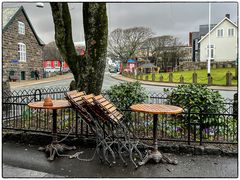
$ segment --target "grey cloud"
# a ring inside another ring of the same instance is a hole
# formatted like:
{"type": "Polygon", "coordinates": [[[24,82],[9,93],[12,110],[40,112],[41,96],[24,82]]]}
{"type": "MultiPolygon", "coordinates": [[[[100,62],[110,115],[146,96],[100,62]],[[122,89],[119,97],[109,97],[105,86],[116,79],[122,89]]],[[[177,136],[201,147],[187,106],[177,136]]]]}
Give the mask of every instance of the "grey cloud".
{"type": "MultiPolygon", "coordinates": [[[[121,3],[107,3],[107,11],[109,19],[109,31],[112,31],[117,28],[127,28],[137,26],[141,26],[150,27],[156,35],[169,35],[178,36],[183,42],[188,42],[188,34],[192,31],[198,31],[199,25],[204,24],[208,24],[208,3],[204,2],[200,2],[170,3],[171,2],[165,3],[121,3]]],[[[6,3],[9,5],[23,5],[35,29],[40,37],[47,43],[54,40],[54,27],[52,19],[51,10],[49,3],[44,3],[45,7],[43,8],[36,8],[35,3],[6,3]]],[[[217,23],[223,19],[226,14],[230,14],[233,22],[237,22],[237,3],[221,2],[216,3],[211,3],[211,23],[217,23]]],[[[84,41],[82,18],[82,3],[69,3],[70,13],[71,11],[73,37],[74,41],[84,41]]]]}

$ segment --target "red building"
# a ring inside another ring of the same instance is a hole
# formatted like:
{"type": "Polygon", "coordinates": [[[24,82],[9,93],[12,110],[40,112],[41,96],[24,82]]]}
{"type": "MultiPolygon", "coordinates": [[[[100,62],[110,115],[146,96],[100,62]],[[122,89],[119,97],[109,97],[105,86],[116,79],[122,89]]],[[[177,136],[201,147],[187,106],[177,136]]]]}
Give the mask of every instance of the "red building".
{"type": "Polygon", "coordinates": [[[44,60],[43,63],[44,71],[47,72],[59,72],[61,70],[62,72],[66,72],[69,71],[69,67],[67,63],[64,60],[61,67],[61,63],[59,59],[46,59],[48,60],[44,60]],[[61,68],[62,66],[62,70],[61,68]]]}

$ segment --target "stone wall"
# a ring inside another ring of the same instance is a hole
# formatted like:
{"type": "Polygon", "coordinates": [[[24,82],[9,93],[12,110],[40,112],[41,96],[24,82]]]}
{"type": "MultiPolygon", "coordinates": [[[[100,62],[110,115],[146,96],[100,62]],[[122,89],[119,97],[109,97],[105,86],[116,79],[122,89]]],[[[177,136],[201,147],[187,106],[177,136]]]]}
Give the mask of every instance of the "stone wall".
{"type": "Polygon", "coordinates": [[[3,39],[2,40],[2,54],[3,70],[4,68],[3,75],[4,79],[8,79],[9,77],[9,72],[11,71],[15,71],[18,77],[20,78],[22,70],[24,73],[25,71],[25,78],[26,80],[31,79],[31,72],[38,68],[40,72],[43,72],[42,56],[43,50],[43,46],[40,45],[35,36],[22,10],[15,18],[11,24],[4,31],[2,35],[3,39]],[[18,56],[18,43],[24,43],[26,46],[26,62],[12,63],[12,60],[16,60],[19,59],[18,56]],[[23,35],[18,33],[18,21],[22,21],[25,25],[25,35],[23,35]]]}
{"type": "MultiPolygon", "coordinates": [[[[174,68],[175,71],[185,71],[197,69],[207,69],[207,62],[180,62],[178,67],[174,68]]],[[[235,61],[227,61],[225,62],[211,62],[211,68],[219,68],[234,67],[236,66],[235,61]]]]}

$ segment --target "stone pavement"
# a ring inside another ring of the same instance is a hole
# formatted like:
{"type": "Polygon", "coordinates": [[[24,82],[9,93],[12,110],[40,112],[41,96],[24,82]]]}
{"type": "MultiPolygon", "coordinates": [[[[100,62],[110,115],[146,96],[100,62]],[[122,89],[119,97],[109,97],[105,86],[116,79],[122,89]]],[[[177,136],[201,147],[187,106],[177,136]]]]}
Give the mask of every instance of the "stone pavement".
{"type": "Polygon", "coordinates": [[[52,77],[39,79],[40,80],[25,80],[14,82],[10,82],[10,87],[14,89],[14,88],[19,87],[21,87],[33,85],[44,83],[50,82],[57,81],[64,79],[68,79],[73,78],[73,74],[71,73],[66,73],[68,74],[61,75],[57,75],[52,77]]]}
{"type": "MultiPolygon", "coordinates": [[[[156,82],[149,81],[137,80],[142,84],[155,86],[170,87],[175,87],[181,84],[177,83],[172,83],[156,82]]],[[[237,91],[237,86],[210,86],[207,88],[215,90],[232,91],[237,91]]],[[[129,78],[121,75],[119,74],[111,74],[111,77],[118,80],[122,81],[133,82],[138,81],[135,79],[129,78]]]]}
{"type": "Polygon", "coordinates": [[[2,165],[2,177],[5,178],[14,178],[18,177],[23,178],[25,177],[30,178],[37,178],[35,177],[42,178],[47,178],[60,177],[64,177],[62,176],[56,175],[43,172],[36,171],[28,169],[25,169],[17,167],[7,165],[3,164],[2,165]]]}

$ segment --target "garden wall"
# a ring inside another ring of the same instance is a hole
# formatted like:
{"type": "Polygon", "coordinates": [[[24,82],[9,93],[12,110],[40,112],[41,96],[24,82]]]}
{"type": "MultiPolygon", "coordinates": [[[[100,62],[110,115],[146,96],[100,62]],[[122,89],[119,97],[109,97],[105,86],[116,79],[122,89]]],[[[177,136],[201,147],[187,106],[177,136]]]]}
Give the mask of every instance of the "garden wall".
{"type": "MultiPolygon", "coordinates": [[[[197,69],[207,69],[207,62],[180,62],[178,67],[176,67],[175,66],[174,71],[185,71],[197,69]]],[[[228,68],[234,67],[236,66],[236,62],[234,61],[227,61],[223,62],[211,62],[211,68],[223,68],[230,67],[228,68]]]]}

